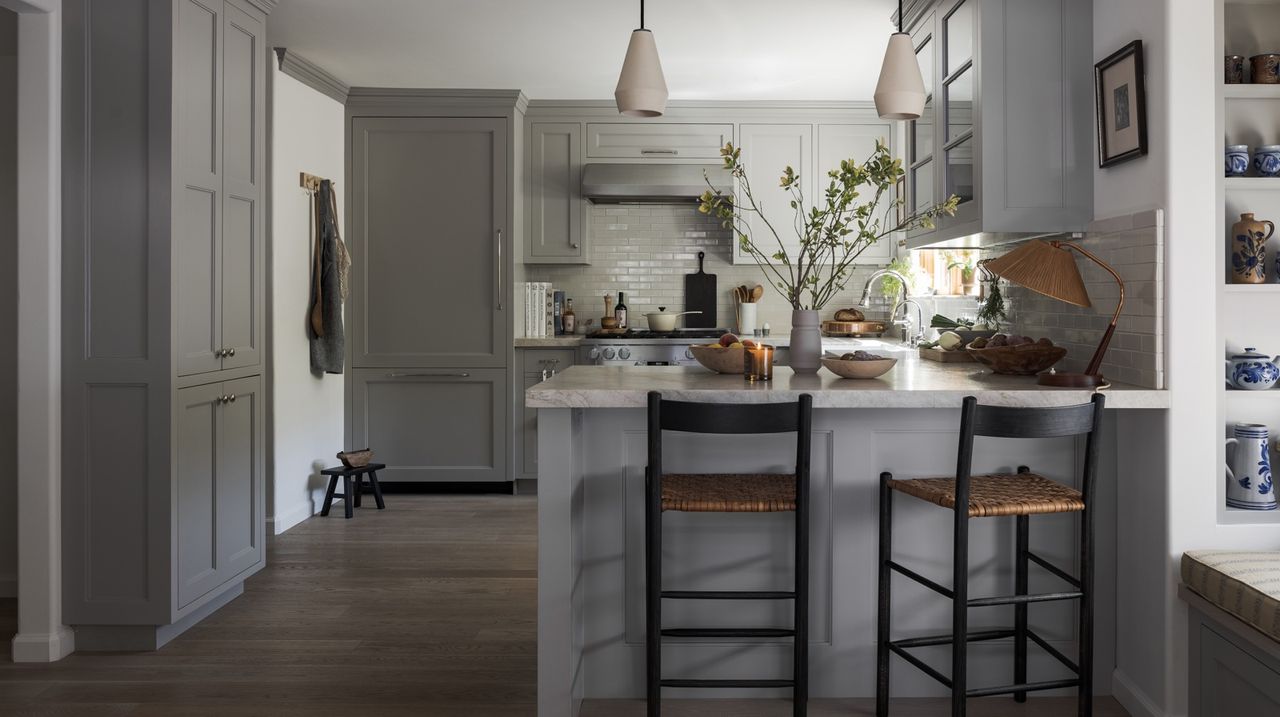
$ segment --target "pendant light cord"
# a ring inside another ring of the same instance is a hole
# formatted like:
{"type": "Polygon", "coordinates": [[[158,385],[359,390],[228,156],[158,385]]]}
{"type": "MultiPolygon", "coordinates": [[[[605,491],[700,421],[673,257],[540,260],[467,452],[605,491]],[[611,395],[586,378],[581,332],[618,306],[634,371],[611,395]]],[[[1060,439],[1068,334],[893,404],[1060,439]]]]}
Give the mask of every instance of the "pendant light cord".
{"type": "MultiPolygon", "coordinates": [[[[898,0],[898,32],[901,33],[903,32],[903,0],[898,0]]],[[[643,7],[643,0],[642,1],[642,9],[643,7]]],[[[642,11],[642,18],[643,16],[643,9],[642,11]]],[[[643,18],[642,20],[642,26],[643,24],[643,18]]]]}
{"type": "Polygon", "coordinates": [[[644,0],[640,0],[640,28],[641,30],[645,29],[644,14],[644,0]]]}

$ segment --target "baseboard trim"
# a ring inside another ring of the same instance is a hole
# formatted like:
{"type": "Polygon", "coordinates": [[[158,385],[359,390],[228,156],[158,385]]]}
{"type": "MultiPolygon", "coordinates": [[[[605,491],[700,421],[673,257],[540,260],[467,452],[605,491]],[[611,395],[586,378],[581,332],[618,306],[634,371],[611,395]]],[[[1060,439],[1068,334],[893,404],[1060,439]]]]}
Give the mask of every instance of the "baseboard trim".
{"type": "MultiPolygon", "coordinates": [[[[309,499],[284,512],[277,514],[267,519],[268,526],[270,526],[273,535],[279,535],[309,518],[318,512],[315,507],[315,502],[309,499]]],[[[323,498],[323,493],[320,494],[320,502],[323,498]]]]}
{"type": "Polygon", "coordinates": [[[1164,711],[1157,706],[1154,701],[1133,683],[1118,667],[1112,674],[1112,695],[1132,717],[1164,717],[1164,711]]]}
{"type": "Polygon", "coordinates": [[[54,633],[18,633],[11,642],[12,658],[14,662],[46,663],[58,661],[75,651],[75,634],[70,628],[64,627],[54,633]]]}
{"type": "Polygon", "coordinates": [[[242,594],[244,590],[242,581],[176,622],[166,625],[77,625],[76,630],[79,642],[78,650],[89,652],[144,651],[157,650],[242,594]]]}
{"type": "Polygon", "coordinates": [[[0,574],[0,599],[7,598],[17,598],[17,577],[13,574],[0,574]]]}

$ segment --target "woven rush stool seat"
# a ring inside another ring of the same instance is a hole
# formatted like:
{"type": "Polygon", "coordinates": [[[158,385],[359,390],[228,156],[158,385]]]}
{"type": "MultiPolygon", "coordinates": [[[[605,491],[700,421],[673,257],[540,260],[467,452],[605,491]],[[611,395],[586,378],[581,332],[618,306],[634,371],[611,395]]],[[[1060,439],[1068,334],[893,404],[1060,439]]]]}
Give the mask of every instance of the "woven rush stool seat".
{"type": "MultiPolygon", "coordinates": [[[[970,477],[969,517],[988,517],[1076,512],[1084,511],[1085,503],[1081,492],[1034,473],[990,474],[970,477]]],[[[893,479],[888,482],[889,488],[952,510],[956,508],[956,482],[954,478],[925,478],[921,479],[893,479]]]]}
{"type": "Polygon", "coordinates": [[[794,474],[664,474],[661,479],[661,510],[693,512],[794,512],[796,508],[796,478],[794,474]]]}

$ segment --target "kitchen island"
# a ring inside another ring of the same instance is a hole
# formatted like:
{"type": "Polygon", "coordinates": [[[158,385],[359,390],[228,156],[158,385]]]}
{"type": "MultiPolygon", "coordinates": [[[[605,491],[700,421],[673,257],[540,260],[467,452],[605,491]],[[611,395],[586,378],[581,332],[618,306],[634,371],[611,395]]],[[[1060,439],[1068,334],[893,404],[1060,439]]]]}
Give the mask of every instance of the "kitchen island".
{"type": "MultiPolygon", "coordinates": [[[[526,391],[526,404],[539,410],[539,541],[538,714],[542,717],[576,715],[583,699],[644,696],[643,493],[646,456],[645,400],[651,389],[670,399],[732,403],[789,402],[802,393],[812,393],[815,405],[812,468],[810,694],[814,697],[867,697],[874,694],[878,474],[885,469],[903,477],[954,475],[960,401],[969,394],[989,404],[1020,406],[1065,405],[1088,402],[1091,391],[1040,388],[1033,378],[994,376],[975,364],[936,364],[901,351],[899,365],[880,379],[850,382],[823,371],[806,377],[781,366],[770,383],[748,384],[739,376],[714,374],[700,368],[576,366],[526,391]]],[[[1108,407],[1098,484],[1096,686],[1109,694],[1115,647],[1115,569],[1125,550],[1126,512],[1145,509],[1144,492],[1162,489],[1160,457],[1167,392],[1119,385],[1107,388],[1108,407]]],[[[785,589],[791,574],[791,514],[666,514],[664,520],[664,581],[668,589],[785,589]]],[[[668,677],[789,677],[790,645],[784,640],[748,638],[664,642],[664,671],[668,677]]],[[[712,436],[673,434],[666,437],[665,469],[683,472],[790,472],[794,445],[792,436],[712,436]]],[[[931,577],[949,583],[951,513],[920,501],[897,500],[895,554],[931,577]]],[[[1073,437],[1030,441],[988,440],[977,445],[974,472],[1007,471],[1025,463],[1042,474],[1074,485],[1082,446],[1073,437]]],[[[971,595],[998,594],[1012,586],[1013,521],[985,519],[971,523],[971,595]]],[[[790,620],[790,604],[670,600],[664,607],[664,626],[786,626],[790,620]]],[[[950,604],[921,587],[899,580],[894,597],[896,635],[946,631],[950,604]]],[[[1032,544],[1037,551],[1073,571],[1076,522],[1073,516],[1044,516],[1032,520],[1032,544]]],[[[1007,682],[1009,645],[998,641],[970,645],[971,685],[1007,682]]],[[[1031,625],[1069,655],[1076,638],[1070,605],[1052,603],[1031,610],[1031,625]]],[[[942,696],[940,685],[898,663],[893,671],[895,696],[942,696]]],[[[670,697],[773,697],[789,692],[663,690],[670,697]]],[[[1011,622],[1008,607],[972,611],[971,629],[1011,622]]],[[[1030,674],[1044,680],[1058,674],[1053,659],[1033,650],[1030,674]]],[[[946,665],[947,647],[919,653],[935,665],[946,665]]],[[[1033,570],[1032,587],[1052,587],[1052,578],[1033,570]]]]}

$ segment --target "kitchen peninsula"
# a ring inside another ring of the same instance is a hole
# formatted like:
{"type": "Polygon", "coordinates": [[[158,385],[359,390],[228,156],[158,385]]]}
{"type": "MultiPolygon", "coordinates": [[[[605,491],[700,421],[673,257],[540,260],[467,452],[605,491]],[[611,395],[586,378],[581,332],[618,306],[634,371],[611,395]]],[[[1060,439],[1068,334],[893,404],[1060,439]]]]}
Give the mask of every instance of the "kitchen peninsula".
{"type": "MultiPolygon", "coordinates": [[[[575,366],[527,390],[524,401],[538,412],[539,568],[538,715],[576,715],[583,699],[638,698],[644,696],[644,568],[643,495],[646,458],[645,394],[656,389],[667,399],[726,403],[793,402],[800,393],[812,393],[815,405],[812,468],[810,692],[813,697],[867,697],[874,694],[878,474],[886,469],[904,477],[954,474],[960,399],[973,394],[982,403],[1018,406],[1056,406],[1088,402],[1091,391],[1041,388],[1027,377],[995,376],[972,364],[936,364],[901,351],[899,365],[881,379],[851,382],[821,370],[815,377],[778,366],[773,382],[749,384],[736,375],[717,375],[700,368],[575,366]]],[[[1097,651],[1096,684],[1107,693],[1114,665],[1116,565],[1122,555],[1127,513],[1144,509],[1143,493],[1162,487],[1158,436],[1169,404],[1167,392],[1117,385],[1106,388],[1108,415],[1099,469],[1097,651]]],[[[664,583],[684,590],[779,589],[790,579],[791,519],[783,514],[665,514],[664,583]]],[[[664,643],[664,670],[707,678],[790,674],[790,643],[751,637],[664,643]]],[[[664,468],[682,472],[788,472],[788,436],[713,436],[669,434],[664,468]]],[[[944,583],[950,568],[950,513],[919,501],[901,501],[895,513],[896,553],[944,583]]],[[[998,438],[978,445],[974,471],[1011,470],[1022,463],[1047,476],[1071,483],[1082,447],[1072,438],[1012,442],[998,438]]],[[[984,519],[971,526],[972,595],[997,594],[1011,583],[1012,522],[984,519]]],[[[664,606],[664,623],[724,626],[787,624],[787,605],[674,601],[664,606]]],[[[903,582],[895,593],[897,631],[920,635],[948,624],[948,604],[922,588],[903,582]]],[[[1075,569],[1073,518],[1044,518],[1032,525],[1032,545],[1069,571],[1075,569]]],[[[971,680],[980,685],[1007,680],[1007,646],[997,642],[970,645],[971,680]]],[[[1044,606],[1032,611],[1032,625],[1067,654],[1076,639],[1070,606],[1044,606]]],[[[904,696],[941,696],[941,688],[913,670],[894,670],[894,694],[904,696]]],[[[1009,621],[1005,609],[974,611],[971,629],[1009,621]]],[[[785,691],[719,690],[715,697],[786,697],[785,691]]],[[[1057,675],[1052,658],[1033,655],[1032,675],[1057,675]]],[[[947,648],[931,648],[920,656],[943,665],[947,648]]]]}

